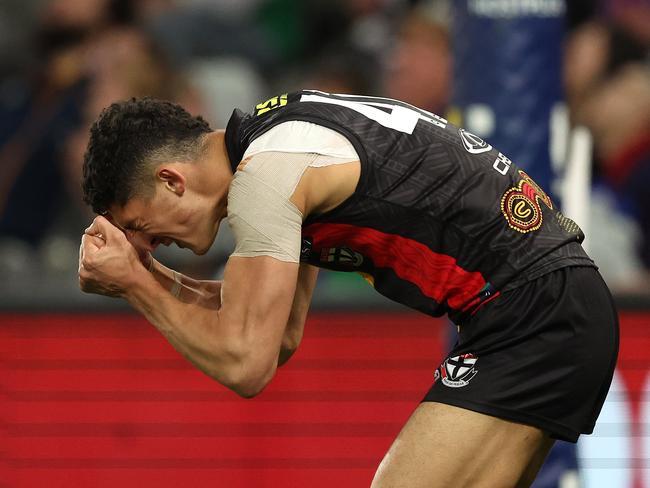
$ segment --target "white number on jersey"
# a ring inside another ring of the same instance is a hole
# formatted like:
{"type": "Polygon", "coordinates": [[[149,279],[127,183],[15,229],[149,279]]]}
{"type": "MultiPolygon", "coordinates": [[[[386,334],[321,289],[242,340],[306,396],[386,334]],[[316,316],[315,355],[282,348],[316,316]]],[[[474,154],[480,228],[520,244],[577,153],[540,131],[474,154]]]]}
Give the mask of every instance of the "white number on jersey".
{"type": "Polygon", "coordinates": [[[442,128],[446,128],[447,120],[432,113],[393,99],[374,97],[366,97],[351,95],[335,95],[344,99],[330,97],[327,93],[312,90],[310,94],[303,94],[300,102],[316,102],[325,103],[347,107],[388,128],[412,135],[418,121],[423,120],[442,128]],[[389,109],[389,111],[381,109],[389,109]]]}

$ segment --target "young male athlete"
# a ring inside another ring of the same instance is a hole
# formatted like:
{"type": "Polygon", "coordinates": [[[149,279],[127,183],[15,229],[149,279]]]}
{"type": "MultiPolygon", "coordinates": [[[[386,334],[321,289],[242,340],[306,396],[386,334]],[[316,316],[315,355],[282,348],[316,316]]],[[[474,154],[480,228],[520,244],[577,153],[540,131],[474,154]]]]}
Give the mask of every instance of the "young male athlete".
{"type": "Polygon", "coordinates": [[[372,487],[529,487],[555,438],[575,442],[581,433],[591,433],[611,381],[618,348],[617,318],[609,292],[580,243],[584,236],[576,224],[561,214],[548,196],[528,175],[485,141],[433,114],[395,100],[303,91],[275,97],[258,105],[252,115],[235,110],[225,131],[211,131],[205,122],[171,103],[147,99],[112,104],[92,126],[84,167],[84,197],[99,215],[81,239],[79,278],[83,291],[123,297],[158,328],[177,350],[208,375],[246,398],[258,394],[299,345],[318,267],[361,273],[380,293],[434,317],[447,313],[459,327],[459,341],[435,372],[434,383],[380,464],[372,487]],[[227,264],[223,282],[196,281],[164,267],[148,254],[159,244],[175,243],[202,255],[212,244],[222,219],[227,216],[237,245],[227,264]]]}

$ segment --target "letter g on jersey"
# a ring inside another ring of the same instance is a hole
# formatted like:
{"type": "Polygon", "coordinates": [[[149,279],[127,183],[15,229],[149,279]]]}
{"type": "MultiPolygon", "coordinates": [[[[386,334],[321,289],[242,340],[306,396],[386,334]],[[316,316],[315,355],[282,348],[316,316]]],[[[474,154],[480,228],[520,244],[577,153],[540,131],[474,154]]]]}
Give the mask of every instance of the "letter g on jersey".
{"type": "Polygon", "coordinates": [[[479,154],[490,151],[492,148],[492,146],[479,137],[461,128],[458,131],[461,140],[465,148],[469,153],[474,154],[479,154]]]}

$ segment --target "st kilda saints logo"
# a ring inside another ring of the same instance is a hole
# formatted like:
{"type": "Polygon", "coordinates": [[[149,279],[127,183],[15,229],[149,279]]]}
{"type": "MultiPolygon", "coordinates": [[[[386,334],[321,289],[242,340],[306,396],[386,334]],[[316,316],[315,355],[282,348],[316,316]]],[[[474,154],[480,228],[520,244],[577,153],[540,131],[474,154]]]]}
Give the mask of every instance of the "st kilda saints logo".
{"type": "Polygon", "coordinates": [[[331,265],[335,265],[344,268],[358,268],[363,264],[364,260],[363,255],[347,247],[334,247],[330,248],[322,248],[320,258],[321,263],[325,263],[331,265]]]}
{"type": "Polygon", "coordinates": [[[441,380],[444,385],[449,387],[456,388],[467,386],[472,378],[478,373],[475,366],[478,359],[473,353],[467,353],[461,355],[449,357],[442,364],[434,373],[434,382],[441,380]]]}
{"type": "Polygon", "coordinates": [[[541,227],[543,220],[542,208],[540,202],[547,206],[550,210],[554,208],[551,200],[548,196],[523,170],[518,171],[522,179],[518,183],[516,187],[511,188],[505,192],[501,200],[501,210],[509,225],[513,229],[522,233],[526,233],[537,230],[541,227]]]}

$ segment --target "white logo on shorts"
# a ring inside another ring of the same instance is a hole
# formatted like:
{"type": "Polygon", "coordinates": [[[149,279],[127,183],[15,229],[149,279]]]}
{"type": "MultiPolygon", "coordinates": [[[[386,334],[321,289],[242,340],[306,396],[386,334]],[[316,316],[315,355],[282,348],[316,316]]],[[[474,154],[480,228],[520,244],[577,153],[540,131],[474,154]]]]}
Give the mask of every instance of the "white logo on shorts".
{"type": "Polygon", "coordinates": [[[479,372],[475,369],[475,365],[478,359],[473,353],[467,353],[461,355],[450,357],[445,360],[436,372],[434,376],[435,380],[441,378],[443,384],[448,387],[457,388],[463,387],[468,385],[470,380],[479,372]]]}

